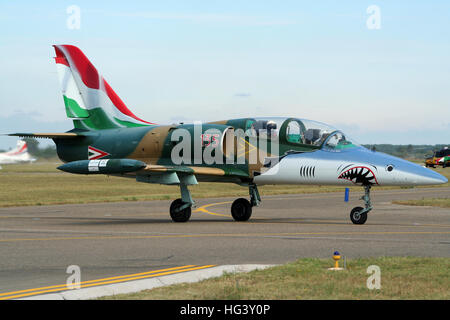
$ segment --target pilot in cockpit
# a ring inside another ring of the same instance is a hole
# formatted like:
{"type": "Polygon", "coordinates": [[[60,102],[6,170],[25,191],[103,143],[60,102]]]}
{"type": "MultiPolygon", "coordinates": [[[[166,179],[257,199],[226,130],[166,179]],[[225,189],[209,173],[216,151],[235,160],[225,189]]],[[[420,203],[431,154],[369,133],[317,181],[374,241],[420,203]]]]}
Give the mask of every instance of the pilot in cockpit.
{"type": "Polygon", "coordinates": [[[278,131],[276,122],[271,120],[259,120],[251,124],[251,132],[257,136],[259,136],[271,139],[277,137],[278,137],[278,131]]]}
{"type": "Polygon", "coordinates": [[[267,136],[271,138],[274,138],[278,136],[277,124],[273,121],[268,121],[266,127],[267,132],[267,136]]]}

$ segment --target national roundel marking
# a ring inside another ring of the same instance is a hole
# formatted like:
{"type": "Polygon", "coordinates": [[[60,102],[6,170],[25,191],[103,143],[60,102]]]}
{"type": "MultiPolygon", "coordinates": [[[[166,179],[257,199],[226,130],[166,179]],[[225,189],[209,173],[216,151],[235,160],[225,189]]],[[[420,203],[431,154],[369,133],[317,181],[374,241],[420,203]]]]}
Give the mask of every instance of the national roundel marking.
{"type": "Polygon", "coordinates": [[[91,146],[88,146],[88,159],[90,160],[94,160],[102,158],[106,156],[110,155],[110,154],[106,152],[99,149],[95,148],[91,146]]]}

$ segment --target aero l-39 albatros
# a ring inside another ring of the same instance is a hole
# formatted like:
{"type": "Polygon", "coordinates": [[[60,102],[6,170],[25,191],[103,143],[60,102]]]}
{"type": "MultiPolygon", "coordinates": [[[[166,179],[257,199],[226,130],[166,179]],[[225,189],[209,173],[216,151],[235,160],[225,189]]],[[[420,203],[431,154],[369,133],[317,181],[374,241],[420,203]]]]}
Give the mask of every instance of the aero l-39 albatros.
{"type": "Polygon", "coordinates": [[[234,201],[231,208],[232,217],[237,221],[247,221],[251,216],[253,207],[259,205],[261,201],[257,186],[265,184],[360,185],[365,189],[364,207],[355,207],[349,215],[353,224],[364,224],[371,209],[370,192],[372,186],[409,186],[442,184],[447,182],[446,178],[431,170],[398,158],[369,150],[356,144],[342,132],[326,124],[299,118],[243,118],[204,123],[159,125],[141,119],[132,113],[79,48],[69,45],[55,45],[55,60],[61,85],[67,117],[73,120],[74,129],[64,133],[16,133],[12,136],[51,138],[55,142],[59,158],[66,163],[57,168],[70,173],[87,174],[104,174],[132,178],[139,182],[173,185],[180,186],[181,197],[171,203],[170,216],[174,222],[188,222],[194,204],[188,186],[204,181],[213,182],[229,182],[248,187],[250,199],[240,198],[234,201]]]}

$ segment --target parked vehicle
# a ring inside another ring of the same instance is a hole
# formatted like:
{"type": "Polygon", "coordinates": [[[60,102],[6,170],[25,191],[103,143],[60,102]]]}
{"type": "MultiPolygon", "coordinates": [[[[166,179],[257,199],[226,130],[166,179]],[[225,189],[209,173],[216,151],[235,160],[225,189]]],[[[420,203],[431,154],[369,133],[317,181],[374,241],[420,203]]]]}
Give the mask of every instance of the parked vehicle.
{"type": "Polygon", "coordinates": [[[433,167],[433,168],[437,165],[442,165],[443,168],[450,166],[450,148],[446,147],[442,149],[434,152],[433,156],[427,157],[426,156],[425,162],[425,166],[428,167],[433,167]]]}

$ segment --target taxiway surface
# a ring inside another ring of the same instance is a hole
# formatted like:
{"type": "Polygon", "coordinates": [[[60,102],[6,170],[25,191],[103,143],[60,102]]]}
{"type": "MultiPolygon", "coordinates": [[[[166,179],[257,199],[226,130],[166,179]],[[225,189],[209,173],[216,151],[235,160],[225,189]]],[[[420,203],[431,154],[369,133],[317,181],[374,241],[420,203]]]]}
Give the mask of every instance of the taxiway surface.
{"type": "Polygon", "coordinates": [[[0,293],[65,283],[70,274],[65,273],[69,265],[80,266],[82,281],[192,265],[257,264],[279,264],[305,257],[330,257],[336,249],[347,257],[392,256],[423,256],[450,257],[450,212],[448,208],[406,206],[392,204],[393,200],[417,199],[435,197],[450,197],[450,188],[422,188],[378,191],[374,188],[371,198],[374,206],[365,225],[353,225],[348,216],[352,208],[363,203],[358,199],[363,193],[351,193],[349,203],[343,201],[344,193],[300,194],[265,196],[260,207],[254,208],[251,220],[247,222],[234,222],[229,212],[233,198],[196,199],[197,208],[193,210],[191,220],[186,223],[173,223],[168,215],[169,201],[130,202],[0,208],[0,293]]]}

